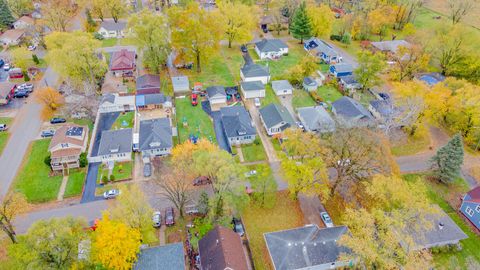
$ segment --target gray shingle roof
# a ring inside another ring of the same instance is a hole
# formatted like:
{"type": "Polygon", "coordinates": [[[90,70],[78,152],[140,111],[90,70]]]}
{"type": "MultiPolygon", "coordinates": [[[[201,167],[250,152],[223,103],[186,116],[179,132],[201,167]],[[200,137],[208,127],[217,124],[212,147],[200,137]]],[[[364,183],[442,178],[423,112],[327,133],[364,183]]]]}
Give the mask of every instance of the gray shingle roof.
{"type": "Polygon", "coordinates": [[[275,91],[292,90],[293,88],[293,87],[288,80],[279,80],[275,81],[272,81],[272,89],[275,91]]]}
{"type": "Polygon", "coordinates": [[[264,39],[260,41],[255,43],[255,45],[261,53],[262,52],[277,52],[281,50],[281,49],[288,48],[287,44],[281,40],[279,39],[264,39]]]}
{"type": "Polygon", "coordinates": [[[136,78],[136,88],[137,90],[147,88],[160,88],[160,75],[146,74],[136,78]]]}
{"type": "Polygon", "coordinates": [[[245,91],[249,91],[264,90],[265,88],[265,87],[261,81],[249,81],[247,82],[241,82],[241,88],[245,91]]]}
{"type": "Polygon", "coordinates": [[[396,53],[400,46],[407,47],[411,46],[409,45],[411,44],[404,40],[394,40],[390,41],[385,41],[375,42],[371,42],[371,45],[379,50],[384,51],[389,51],[395,53],[396,53]]]}
{"type": "Polygon", "coordinates": [[[303,107],[297,109],[298,114],[302,120],[302,123],[308,131],[332,132],[335,128],[335,123],[330,115],[323,107],[319,106],[313,107],[303,107]]]}
{"type": "Polygon", "coordinates": [[[257,130],[253,127],[251,117],[243,106],[233,106],[231,107],[223,107],[220,109],[223,127],[227,137],[234,137],[250,135],[255,135],[257,130]]]}
{"type": "Polygon", "coordinates": [[[284,126],[283,124],[283,129],[285,129],[291,126],[295,126],[295,122],[293,118],[285,107],[281,105],[272,103],[272,104],[260,109],[260,113],[264,122],[268,129],[269,128],[270,128],[281,123],[281,122],[285,122],[284,126]]]}
{"type": "Polygon", "coordinates": [[[115,100],[115,95],[113,94],[105,94],[105,96],[104,94],[100,103],[102,104],[106,102],[112,103],[113,104],[115,100]]]}
{"type": "Polygon", "coordinates": [[[337,240],[348,231],[346,226],[340,226],[336,227],[319,229],[317,225],[312,225],[289,230],[263,234],[273,263],[277,270],[301,269],[309,267],[313,270],[317,265],[333,263],[337,261],[341,253],[349,253],[350,249],[338,245],[337,240]]]}
{"type": "Polygon", "coordinates": [[[160,148],[170,148],[173,146],[172,135],[172,130],[169,118],[159,118],[155,119],[145,120],[140,122],[139,139],[139,148],[141,151],[160,148]]]}
{"type": "Polygon", "coordinates": [[[337,73],[352,72],[353,72],[353,67],[349,64],[336,64],[332,66],[336,67],[335,68],[335,70],[337,73]]]}
{"type": "Polygon", "coordinates": [[[98,152],[98,156],[100,156],[121,153],[128,153],[132,151],[132,129],[122,129],[118,130],[113,130],[103,131],[101,135],[100,143],[98,152]]]}
{"type": "Polygon", "coordinates": [[[241,69],[241,71],[245,77],[249,78],[250,77],[259,77],[268,76],[270,75],[267,67],[257,64],[247,64],[249,65],[244,65],[241,69]]]}
{"type": "Polygon", "coordinates": [[[174,92],[178,92],[189,91],[189,80],[187,76],[172,76],[171,78],[174,91],[174,92]]]}
{"type": "Polygon", "coordinates": [[[127,21],[123,20],[119,20],[116,24],[113,19],[104,19],[100,26],[102,29],[102,27],[108,31],[119,31],[124,30],[127,24],[127,21]]]}
{"type": "Polygon", "coordinates": [[[371,113],[362,106],[364,105],[362,105],[353,99],[345,96],[332,103],[332,106],[335,110],[336,114],[343,117],[348,119],[351,118],[358,118],[356,117],[372,119],[371,113]]]}
{"type": "Polygon", "coordinates": [[[323,53],[328,57],[333,56],[337,56],[338,54],[332,47],[323,41],[316,38],[312,38],[304,42],[306,43],[308,47],[309,45],[309,50],[314,50],[318,53],[323,53]]]}
{"type": "Polygon", "coordinates": [[[342,76],[338,77],[343,83],[348,84],[358,84],[358,82],[355,77],[354,75],[348,75],[346,76],[342,76]]]}
{"type": "Polygon", "coordinates": [[[159,269],[180,270],[185,270],[185,257],[183,245],[182,243],[175,243],[162,246],[153,247],[141,250],[137,261],[134,267],[135,270],[155,270],[159,269]]]}
{"type": "Polygon", "coordinates": [[[370,100],[370,105],[383,117],[388,116],[393,113],[393,107],[391,103],[391,102],[383,100],[372,100],[371,102],[370,100]]]}
{"type": "Polygon", "coordinates": [[[312,77],[308,76],[307,78],[306,76],[303,80],[303,84],[309,86],[314,86],[318,85],[317,83],[312,77]]]}
{"type": "Polygon", "coordinates": [[[218,96],[221,97],[219,96],[225,97],[226,95],[225,88],[222,86],[209,86],[211,87],[207,87],[206,90],[208,97],[211,98],[218,96]]]}

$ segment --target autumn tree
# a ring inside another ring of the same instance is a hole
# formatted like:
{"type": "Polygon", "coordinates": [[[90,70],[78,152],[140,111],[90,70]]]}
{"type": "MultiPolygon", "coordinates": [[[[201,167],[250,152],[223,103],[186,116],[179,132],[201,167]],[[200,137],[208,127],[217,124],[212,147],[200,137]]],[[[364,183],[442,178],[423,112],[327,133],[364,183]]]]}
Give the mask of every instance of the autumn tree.
{"type": "Polygon", "coordinates": [[[417,74],[427,69],[429,63],[430,57],[420,46],[416,45],[412,45],[409,47],[400,46],[395,54],[393,55],[392,60],[395,64],[391,72],[393,79],[398,81],[411,80],[417,74]]]}
{"type": "Polygon", "coordinates": [[[288,70],[285,72],[289,75],[289,80],[292,84],[299,85],[303,82],[304,77],[312,75],[312,74],[318,67],[317,59],[313,56],[308,54],[302,58],[298,64],[292,67],[288,70]]]}
{"type": "Polygon", "coordinates": [[[324,37],[329,36],[332,30],[333,25],[335,18],[334,14],[328,6],[323,4],[318,5],[308,6],[307,11],[308,18],[310,19],[312,32],[311,30],[312,36],[319,37],[324,37]]]}
{"type": "Polygon", "coordinates": [[[173,47],[184,52],[187,59],[195,63],[197,72],[201,73],[201,63],[206,62],[218,51],[220,41],[223,33],[224,26],[219,17],[218,11],[207,11],[199,6],[197,2],[189,2],[185,8],[177,7],[173,7],[169,9],[168,14],[172,28],[172,35],[171,35],[173,47]]]}
{"type": "Polygon", "coordinates": [[[9,193],[3,200],[1,204],[0,213],[0,227],[4,233],[8,236],[13,243],[17,243],[17,238],[16,234],[15,229],[12,222],[18,215],[23,213],[28,208],[28,204],[23,194],[17,193],[9,193]]]}
{"type": "Polygon", "coordinates": [[[65,101],[63,96],[56,90],[50,87],[46,87],[36,91],[35,94],[36,100],[43,106],[41,114],[43,119],[45,120],[49,119],[64,105],[65,101]]]}
{"type": "Polygon", "coordinates": [[[137,254],[139,253],[141,244],[141,235],[139,231],[128,226],[122,222],[110,220],[108,215],[104,214],[101,220],[98,222],[96,230],[94,234],[94,240],[92,244],[92,252],[94,260],[109,269],[127,270],[132,268],[137,259],[137,254]]]}
{"type": "Polygon", "coordinates": [[[7,29],[12,25],[15,20],[16,19],[12,16],[11,11],[7,4],[6,0],[0,0],[0,29],[7,29]]]}
{"type": "Polygon", "coordinates": [[[363,90],[369,89],[372,87],[379,85],[383,82],[380,76],[382,72],[386,66],[385,61],[383,55],[379,54],[374,54],[367,50],[363,50],[357,56],[359,65],[354,71],[356,78],[361,85],[363,90]]]}
{"type": "Polygon", "coordinates": [[[96,17],[102,21],[103,22],[105,17],[108,13],[107,8],[107,0],[92,0],[91,5],[92,15],[96,17]]]}
{"type": "Polygon", "coordinates": [[[163,172],[158,171],[156,174],[156,181],[159,185],[161,189],[161,194],[171,202],[175,207],[177,209],[180,216],[182,219],[184,216],[185,207],[191,200],[192,192],[192,182],[180,168],[172,169],[171,173],[166,174],[163,172]]]}
{"type": "Polygon", "coordinates": [[[368,13],[366,22],[368,25],[371,33],[379,36],[381,40],[387,35],[388,31],[393,25],[395,20],[394,11],[393,7],[389,5],[381,5],[368,13]]]}
{"type": "Polygon", "coordinates": [[[405,25],[413,21],[415,18],[419,9],[423,6],[424,2],[423,0],[404,0],[396,2],[398,3],[395,7],[395,13],[394,11],[395,20],[394,29],[401,30],[403,29],[405,25]]]}
{"type": "Polygon", "coordinates": [[[300,43],[303,44],[303,40],[307,39],[312,37],[312,26],[310,18],[307,13],[306,4],[304,0],[299,6],[296,10],[292,18],[291,24],[289,25],[289,29],[293,37],[300,40],[300,43]]]}
{"type": "Polygon", "coordinates": [[[434,173],[435,177],[439,179],[442,183],[449,183],[454,182],[456,178],[460,176],[461,172],[461,167],[463,163],[464,155],[463,144],[461,136],[457,133],[446,145],[437,150],[437,153],[433,156],[431,160],[434,173]]]}
{"type": "Polygon", "coordinates": [[[29,0],[6,0],[7,3],[10,10],[16,17],[20,17],[23,15],[28,14],[32,12],[34,8],[33,6],[33,2],[29,0]]]}
{"type": "Polygon", "coordinates": [[[127,2],[123,0],[110,0],[106,1],[106,8],[108,12],[108,13],[113,19],[116,24],[118,21],[121,17],[126,15],[128,11],[127,2]]]}
{"type": "Polygon", "coordinates": [[[74,6],[71,1],[65,0],[41,0],[42,8],[42,16],[41,23],[46,26],[53,31],[57,31],[66,32],[69,24],[70,19],[74,16],[76,10],[74,6]]]}
{"type": "Polygon", "coordinates": [[[271,170],[268,166],[262,167],[257,167],[257,174],[252,176],[249,178],[253,192],[252,196],[254,201],[261,207],[269,208],[274,206],[276,200],[277,184],[271,175],[271,170]]]}
{"type": "Polygon", "coordinates": [[[475,7],[478,2],[477,0],[448,0],[448,5],[450,9],[450,15],[453,24],[457,24],[458,23],[473,10],[474,10],[475,7]]]}
{"type": "Polygon", "coordinates": [[[32,59],[32,53],[27,50],[27,48],[23,47],[18,47],[10,51],[10,53],[12,60],[15,64],[15,66],[20,68],[24,71],[26,71],[30,66],[32,59]]]}
{"type": "Polygon", "coordinates": [[[220,2],[218,6],[223,22],[225,26],[224,33],[225,37],[228,41],[228,47],[231,48],[232,42],[245,43],[249,42],[254,38],[252,33],[257,26],[256,21],[258,20],[255,15],[256,11],[253,7],[249,6],[236,2],[220,2]]]}

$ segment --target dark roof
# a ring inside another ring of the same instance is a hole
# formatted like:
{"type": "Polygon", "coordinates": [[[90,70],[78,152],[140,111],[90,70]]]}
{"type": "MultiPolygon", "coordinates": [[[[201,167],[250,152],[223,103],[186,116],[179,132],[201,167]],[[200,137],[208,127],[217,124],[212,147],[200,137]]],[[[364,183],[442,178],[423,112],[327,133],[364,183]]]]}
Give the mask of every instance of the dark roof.
{"type": "Polygon", "coordinates": [[[139,148],[141,151],[160,148],[170,148],[173,146],[172,133],[172,129],[170,123],[170,119],[166,118],[158,118],[156,119],[144,120],[140,122],[139,139],[139,148]]]}
{"type": "Polygon", "coordinates": [[[159,75],[146,74],[136,78],[136,89],[139,90],[147,88],[160,88],[160,79],[159,75]]]}
{"type": "Polygon", "coordinates": [[[303,80],[303,84],[304,84],[308,86],[314,86],[318,85],[317,83],[312,77],[308,76],[309,77],[305,77],[303,80]]]}
{"type": "Polygon", "coordinates": [[[211,86],[206,88],[206,91],[209,98],[212,98],[218,95],[221,96],[226,96],[225,88],[222,86],[211,86]]]}
{"type": "Polygon", "coordinates": [[[236,270],[248,270],[247,263],[240,236],[231,229],[219,226],[217,226],[209,232],[198,242],[200,259],[201,265],[201,269],[206,270],[217,270],[229,268],[236,270]]]}
{"type": "Polygon", "coordinates": [[[372,100],[371,102],[370,100],[370,105],[383,117],[385,117],[391,115],[393,112],[393,107],[391,102],[384,100],[372,100]]]}
{"type": "Polygon", "coordinates": [[[392,40],[390,41],[385,41],[375,42],[371,42],[371,45],[381,51],[389,51],[395,53],[396,53],[400,46],[407,47],[411,46],[409,45],[411,44],[404,40],[392,40]]]}
{"type": "Polygon", "coordinates": [[[114,94],[108,93],[110,94],[107,94],[103,95],[102,99],[100,103],[102,104],[106,102],[112,103],[113,104],[115,100],[115,98],[116,98],[114,94]]]}
{"type": "Polygon", "coordinates": [[[260,41],[255,43],[256,48],[257,47],[260,52],[277,52],[281,50],[281,49],[288,48],[287,44],[281,40],[279,39],[263,39],[260,41]]]}
{"type": "Polygon", "coordinates": [[[343,96],[343,97],[332,103],[332,106],[335,110],[336,114],[342,116],[346,118],[355,118],[359,116],[361,116],[361,118],[365,117],[369,119],[373,119],[369,111],[367,110],[359,103],[353,99],[349,97],[343,96]]]}
{"type": "Polygon", "coordinates": [[[268,76],[270,75],[267,67],[257,64],[245,64],[241,69],[242,74],[243,72],[244,77],[259,77],[268,76]]]}
{"type": "Polygon", "coordinates": [[[353,84],[358,84],[358,82],[355,77],[354,75],[348,75],[344,76],[339,76],[338,78],[344,83],[348,85],[353,84]]]}
{"type": "Polygon", "coordinates": [[[256,130],[252,123],[250,116],[246,110],[243,106],[232,106],[230,107],[224,107],[220,108],[222,122],[225,133],[227,137],[235,137],[249,135],[256,135],[256,130]]]}
{"type": "Polygon", "coordinates": [[[161,93],[159,94],[153,94],[137,95],[136,98],[136,106],[156,105],[163,104],[168,101],[171,101],[171,98],[161,93]]]}
{"type": "Polygon", "coordinates": [[[265,87],[261,81],[250,81],[244,82],[246,81],[242,82],[241,81],[241,86],[244,91],[249,91],[264,90],[265,88],[265,87]]]}
{"type": "Polygon", "coordinates": [[[330,132],[335,129],[335,122],[327,111],[321,106],[316,106],[312,107],[305,107],[297,108],[298,115],[303,121],[303,123],[307,130],[312,131],[319,131],[330,132]]]}
{"type": "Polygon", "coordinates": [[[341,253],[347,253],[351,252],[348,248],[338,245],[337,240],[348,231],[346,226],[340,226],[336,227],[319,229],[317,225],[308,226],[282,231],[263,234],[273,263],[276,270],[284,270],[309,268],[313,269],[318,265],[333,263],[337,261],[341,253]]]}
{"type": "Polygon", "coordinates": [[[121,153],[128,153],[132,151],[132,129],[121,129],[117,130],[113,130],[103,131],[101,135],[99,148],[98,152],[98,156],[114,154],[121,153]]]}
{"type": "Polygon", "coordinates": [[[477,187],[469,191],[467,194],[470,198],[467,200],[469,201],[477,203],[480,203],[480,186],[477,187]]]}
{"type": "Polygon", "coordinates": [[[293,118],[285,107],[281,105],[272,103],[272,104],[260,109],[260,113],[264,122],[268,129],[282,122],[285,122],[284,128],[286,129],[287,128],[295,125],[295,120],[294,122],[293,118]]]}
{"type": "Polygon", "coordinates": [[[123,20],[119,20],[119,21],[115,23],[116,22],[112,19],[107,19],[109,18],[105,19],[104,20],[99,27],[103,28],[102,27],[109,31],[119,31],[124,30],[127,24],[127,21],[123,20]]]}
{"type": "Polygon", "coordinates": [[[169,244],[162,246],[153,247],[141,250],[137,261],[134,267],[135,270],[155,270],[159,269],[178,270],[185,270],[185,255],[183,245],[182,243],[175,243],[173,244],[169,244]]]}
{"type": "Polygon", "coordinates": [[[135,64],[135,57],[136,53],[133,51],[129,51],[125,49],[121,49],[123,50],[117,51],[112,53],[112,55],[110,63],[110,69],[112,70],[133,69],[135,64]]]}
{"type": "Polygon", "coordinates": [[[347,64],[336,64],[334,65],[333,65],[335,69],[336,72],[339,73],[353,72],[353,67],[351,65],[347,64]]]}
{"type": "Polygon", "coordinates": [[[320,40],[317,38],[312,38],[306,41],[305,40],[305,45],[308,50],[314,50],[318,53],[322,53],[326,55],[327,57],[332,56],[337,56],[338,54],[331,46],[322,40],[320,40]]]}

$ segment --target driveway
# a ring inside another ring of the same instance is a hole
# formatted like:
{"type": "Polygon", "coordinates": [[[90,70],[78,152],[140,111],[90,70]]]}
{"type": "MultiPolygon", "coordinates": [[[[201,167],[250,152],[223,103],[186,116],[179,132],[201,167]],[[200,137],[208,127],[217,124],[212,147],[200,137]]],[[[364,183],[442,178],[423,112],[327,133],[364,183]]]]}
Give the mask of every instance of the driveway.
{"type": "MultiPolygon", "coordinates": [[[[286,108],[294,119],[295,121],[299,121],[299,120],[296,113],[295,114],[295,109],[294,109],[292,104],[293,94],[291,95],[283,95],[278,97],[278,100],[279,98],[281,104],[286,108]]],[[[304,91],[302,90],[292,90],[295,91],[304,91]]]]}
{"type": "Polygon", "coordinates": [[[95,196],[95,193],[97,182],[98,169],[101,163],[90,163],[88,166],[88,170],[86,178],[86,181],[83,190],[82,197],[80,203],[87,203],[98,200],[103,200],[103,197],[100,196],[98,197],[95,196]]]}
{"type": "Polygon", "coordinates": [[[104,113],[100,114],[98,121],[96,124],[97,129],[95,134],[94,135],[94,141],[90,143],[94,144],[92,148],[92,152],[91,154],[92,156],[96,156],[98,154],[98,150],[100,142],[102,132],[110,129],[115,121],[118,117],[119,116],[119,112],[115,112],[113,113],[104,113]]]}
{"type": "Polygon", "coordinates": [[[357,68],[359,66],[358,61],[357,61],[355,56],[353,56],[347,52],[342,48],[341,47],[334,44],[328,40],[324,40],[325,42],[333,48],[342,56],[344,64],[345,63],[350,64],[353,68],[357,68]]]}
{"type": "Polygon", "coordinates": [[[245,63],[245,65],[254,64],[254,62],[248,51],[245,53],[242,52],[242,55],[244,59],[245,63]]]}

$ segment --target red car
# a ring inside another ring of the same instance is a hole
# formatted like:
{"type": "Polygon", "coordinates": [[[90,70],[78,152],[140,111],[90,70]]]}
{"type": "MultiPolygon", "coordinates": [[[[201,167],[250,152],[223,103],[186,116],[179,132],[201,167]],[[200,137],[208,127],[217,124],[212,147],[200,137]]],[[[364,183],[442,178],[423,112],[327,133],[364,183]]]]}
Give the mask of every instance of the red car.
{"type": "Polygon", "coordinates": [[[168,226],[173,226],[175,223],[174,211],[173,207],[170,207],[165,210],[165,225],[168,226]]]}
{"type": "Polygon", "coordinates": [[[198,105],[198,98],[197,94],[192,94],[191,97],[191,102],[192,106],[194,106],[198,105]]]}

